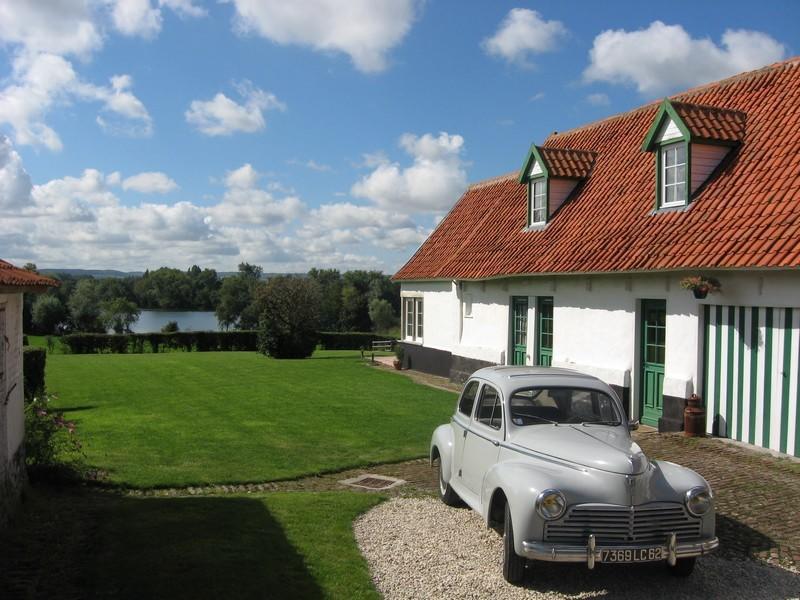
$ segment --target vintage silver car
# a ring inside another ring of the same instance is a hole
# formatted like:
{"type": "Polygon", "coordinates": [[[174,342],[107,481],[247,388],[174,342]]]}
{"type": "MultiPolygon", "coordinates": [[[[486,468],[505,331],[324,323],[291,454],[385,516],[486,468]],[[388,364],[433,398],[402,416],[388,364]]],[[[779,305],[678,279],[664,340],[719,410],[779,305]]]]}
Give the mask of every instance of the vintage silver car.
{"type": "Polygon", "coordinates": [[[670,462],[649,460],[629,434],[639,423],[627,421],[619,398],[608,385],[593,377],[569,370],[556,368],[499,366],[480,369],[465,384],[451,422],[435,429],[430,450],[431,464],[438,464],[440,497],[448,506],[464,502],[481,515],[488,525],[503,534],[504,549],[503,576],[510,582],[519,583],[530,569],[529,559],[562,562],[583,562],[591,569],[597,563],[633,563],[664,560],[675,575],[690,575],[697,557],[716,549],[714,500],[710,486],[698,473],[670,462]]]}

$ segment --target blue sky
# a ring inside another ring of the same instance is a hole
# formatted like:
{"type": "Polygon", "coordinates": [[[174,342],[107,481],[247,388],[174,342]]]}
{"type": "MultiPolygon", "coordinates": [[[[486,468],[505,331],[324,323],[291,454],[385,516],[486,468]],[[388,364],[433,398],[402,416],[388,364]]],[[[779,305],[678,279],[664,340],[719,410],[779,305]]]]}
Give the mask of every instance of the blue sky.
{"type": "Polygon", "coordinates": [[[231,271],[242,259],[260,264],[268,271],[304,271],[311,267],[376,268],[391,272],[403,264],[470,182],[516,170],[531,142],[671,93],[798,54],[799,2],[734,2],[608,3],[580,2],[475,2],[395,0],[311,0],[295,3],[272,0],[62,0],[58,2],[0,1],[0,258],[52,267],[143,269],[166,265],[185,268],[193,263],[231,271]]]}

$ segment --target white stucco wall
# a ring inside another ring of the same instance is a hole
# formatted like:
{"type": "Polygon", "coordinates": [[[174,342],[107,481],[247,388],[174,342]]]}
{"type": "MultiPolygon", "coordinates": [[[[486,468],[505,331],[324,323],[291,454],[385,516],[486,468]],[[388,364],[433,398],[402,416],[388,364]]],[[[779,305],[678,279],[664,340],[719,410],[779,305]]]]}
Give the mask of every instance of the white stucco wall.
{"type": "Polygon", "coordinates": [[[15,454],[23,441],[24,431],[23,398],[22,361],[21,351],[22,345],[22,294],[0,294],[0,315],[4,315],[5,320],[4,335],[8,342],[0,338],[0,343],[5,344],[4,360],[5,364],[3,381],[0,385],[0,462],[4,468],[6,464],[15,454]],[[8,396],[8,402],[2,405],[8,396]]]}
{"type": "MultiPolygon", "coordinates": [[[[631,388],[633,397],[637,399],[640,316],[641,299],[665,299],[667,312],[664,394],[684,398],[702,387],[701,320],[704,304],[787,307],[800,307],[800,272],[757,272],[743,273],[702,271],[721,280],[723,291],[700,301],[678,284],[688,273],[641,275],[564,276],[525,277],[481,282],[448,282],[402,283],[402,294],[423,296],[425,315],[424,345],[467,357],[497,363],[507,362],[509,347],[510,300],[512,296],[529,296],[528,343],[527,363],[533,364],[537,296],[554,297],[554,334],[553,365],[573,368],[599,377],[608,383],[631,388]],[[472,317],[463,317],[463,295],[468,293],[472,301],[472,317]]],[[[633,402],[636,417],[638,402],[633,402]]]]}

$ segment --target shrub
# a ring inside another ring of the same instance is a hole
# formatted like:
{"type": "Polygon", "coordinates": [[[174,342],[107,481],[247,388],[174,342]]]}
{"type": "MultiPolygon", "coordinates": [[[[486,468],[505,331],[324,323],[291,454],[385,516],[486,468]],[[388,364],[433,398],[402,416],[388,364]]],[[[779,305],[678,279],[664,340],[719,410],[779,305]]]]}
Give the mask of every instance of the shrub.
{"type": "Polygon", "coordinates": [[[105,334],[79,333],[66,335],[61,338],[65,350],[73,354],[110,353],[143,353],[148,352],[157,353],[164,350],[203,351],[254,351],[258,349],[257,331],[238,331],[216,332],[217,331],[131,334],[105,334]]]}
{"type": "Polygon", "coordinates": [[[317,344],[320,315],[320,289],[315,280],[282,276],[273,278],[259,291],[256,303],[263,308],[259,323],[258,347],[261,352],[277,358],[306,358],[312,354],[317,344]]]}
{"type": "Polygon", "coordinates": [[[167,322],[161,329],[161,333],[172,333],[180,331],[180,329],[177,321],[172,320],[167,322]]]}
{"type": "Polygon", "coordinates": [[[33,304],[32,309],[32,321],[36,328],[41,332],[47,334],[51,334],[58,330],[59,326],[66,322],[68,317],[68,313],[66,308],[56,295],[40,295],[33,304]]]}
{"type": "Polygon", "coordinates": [[[369,332],[319,332],[319,337],[321,348],[329,350],[347,350],[370,349],[373,341],[387,340],[386,336],[384,336],[369,332]]]}
{"type": "Polygon", "coordinates": [[[76,466],[82,458],[81,444],[75,432],[75,423],[64,418],[63,413],[51,410],[49,404],[52,396],[45,394],[40,394],[25,403],[25,454],[26,466],[31,470],[64,466],[76,466]]]}
{"type": "Polygon", "coordinates": [[[46,352],[44,348],[34,347],[25,347],[23,350],[23,380],[24,398],[30,399],[43,393],[45,389],[45,376],[46,352]]]}

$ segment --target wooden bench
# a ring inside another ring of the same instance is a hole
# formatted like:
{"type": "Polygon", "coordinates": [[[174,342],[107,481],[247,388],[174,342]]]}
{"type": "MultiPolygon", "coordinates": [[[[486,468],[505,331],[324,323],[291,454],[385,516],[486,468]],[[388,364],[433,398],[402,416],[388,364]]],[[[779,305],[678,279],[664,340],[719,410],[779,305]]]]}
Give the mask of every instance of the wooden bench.
{"type": "Polygon", "coordinates": [[[371,346],[372,351],[392,351],[396,340],[382,340],[380,341],[372,341],[371,346]]]}

